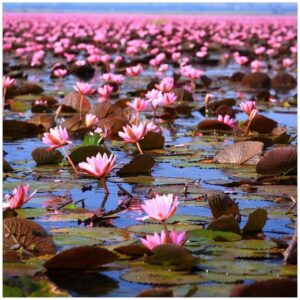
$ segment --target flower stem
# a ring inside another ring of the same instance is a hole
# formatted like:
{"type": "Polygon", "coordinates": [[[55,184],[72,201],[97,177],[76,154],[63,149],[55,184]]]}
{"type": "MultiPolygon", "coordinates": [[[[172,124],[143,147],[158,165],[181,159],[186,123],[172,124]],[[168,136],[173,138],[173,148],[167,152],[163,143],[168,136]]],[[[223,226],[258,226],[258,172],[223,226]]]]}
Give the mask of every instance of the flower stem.
{"type": "Polygon", "coordinates": [[[140,146],[139,142],[136,142],[136,145],[141,155],[142,153],[143,155],[143,152],[140,146]]]}
{"type": "Polygon", "coordinates": [[[62,149],[66,157],[74,171],[76,176],[78,176],[78,172],[75,165],[74,164],[67,152],[63,146],[62,149]]]}
{"type": "Polygon", "coordinates": [[[110,193],[105,193],[104,197],[101,203],[100,209],[101,211],[105,211],[105,204],[108,198],[109,194],[110,193]]]}
{"type": "Polygon", "coordinates": [[[169,243],[171,241],[170,238],[166,223],[165,221],[162,221],[163,230],[165,231],[166,235],[167,243],[169,243]]]}
{"type": "Polygon", "coordinates": [[[139,123],[139,111],[136,111],[136,118],[135,121],[137,127],[139,123]]]}
{"type": "Polygon", "coordinates": [[[153,107],[153,123],[155,123],[156,115],[156,110],[158,109],[153,107]]]}
{"type": "Polygon", "coordinates": [[[249,119],[248,124],[246,128],[246,130],[245,135],[248,136],[249,129],[251,124],[253,120],[254,119],[249,119]]]}
{"type": "Polygon", "coordinates": [[[100,177],[102,178],[100,179],[105,192],[105,194],[109,194],[109,191],[107,187],[106,180],[104,177],[100,177]]]}
{"type": "Polygon", "coordinates": [[[83,94],[81,94],[80,99],[80,112],[79,110],[80,114],[80,116],[82,112],[83,98],[83,94]]]}

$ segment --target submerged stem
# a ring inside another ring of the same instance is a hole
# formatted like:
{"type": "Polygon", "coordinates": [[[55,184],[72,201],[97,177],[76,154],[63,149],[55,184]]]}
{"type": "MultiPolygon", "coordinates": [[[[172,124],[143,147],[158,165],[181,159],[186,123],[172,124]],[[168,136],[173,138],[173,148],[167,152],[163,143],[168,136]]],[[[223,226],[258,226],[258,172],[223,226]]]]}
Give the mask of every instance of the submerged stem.
{"type": "Polygon", "coordinates": [[[66,157],[74,171],[76,176],[78,176],[78,172],[75,165],[74,164],[67,152],[63,146],[62,149],[66,157]]]}
{"type": "Polygon", "coordinates": [[[103,188],[105,192],[105,194],[109,194],[109,191],[107,187],[106,180],[104,177],[101,177],[100,180],[102,184],[103,188]]]}

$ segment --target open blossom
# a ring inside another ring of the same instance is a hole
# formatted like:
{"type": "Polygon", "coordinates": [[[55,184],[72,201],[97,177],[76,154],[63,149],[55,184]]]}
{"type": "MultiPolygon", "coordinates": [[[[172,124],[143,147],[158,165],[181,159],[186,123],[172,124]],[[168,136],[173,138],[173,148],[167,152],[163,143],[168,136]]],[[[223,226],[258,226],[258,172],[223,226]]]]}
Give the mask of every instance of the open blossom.
{"type": "Polygon", "coordinates": [[[116,156],[112,154],[111,154],[109,158],[105,152],[103,156],[99,153],[95,156],[89,157],[87,158],[87,162],[82,162],[78,164],[79,168],[86,173],[95,177],[100,178],[107,176],[110,172],[115,166],[116,156]]]}
{"type": "Polygon", "coordinates": [[[125,127],[123,127],[123,132],[121,131],[118,133],[120,137],[124,139],[125,142],[132,143],[136,143],[144,138],[148,131],[147,126],[146,124],[142,123],[141,122],[138,126],[134,125],[128,125],[125,127]]]}
{"type": "Polygon", "coordinates": [[[144,111],[148,108],[149,104],[149,103],[151,100],[146,101],[140,98],[135,98],[133,102],[134,103],[129,102],[125,103],[133,109],[138,112],[144,111]]]}
{"type": "Polygon", "coordinates": [[[109,85],[103,85],[103,86],[98,88],[98,90],[97,90],[101,97],[104,98],[109,98],[110,94],[111,95],[113,91],[113,87],[109,85]]]}
{"type": "Polygon", "coordinates": [[[99,119],[97,118],[98,117],[92,114],[87,114],[85,117],[85,122],[87,127],[92,127],[96,125],[98,123],[99,119]]]}
{"type": "Polygon", "coordinates": [[[129,67],[126,68],[126,73],[128,76],[135,77],[139,75],[143,72],[143,68],[139,63],[138,65],[129,67]]]}
{"type": "Polygon", "coordinates": [[[8,76],[4,76],[3,79],[3,87],[7,89],[12,87],[12,85],[13,87],[15,83],[15,79],[11,78],[8,76]]]}
{"type": "Polygon", "coordinates": [[[260,47],[259,47],[254,50],[255,52],[255,54],[259,55],[264,53],[266,49],[266,48],[262,46],[260,47]]]}
{"type": "Polygon", "coordinates": [[[226,116],[219,115],[218,118],[219,121],[231,127],[234,127],[235,125],[235,120],[230,117],[229,115],[224,115],[226,116]]]}
{"type": "Polygon", "coordinates": [[[161,234],[155,233],[153,234],[155,235],[146,235],[146,238],[142,238],[141,241],[144,246],[151,250],[160,245],[169,243],[174,244],[180,246],[184,245],[187,239],[187,235],[185,231],[180,233],[175,230],[177,229],[173,229],[170,234],[169,237],[169,241],[167,234],[165,230],[162,230],[161,234]]]}
{"type": "Polygon", "coordinates": [[[178,204],[178,196],[174,197],[172,193],[167,195],[156,195],[153,199],[147,200],[146,200],[144,204],[141,205],[142,209],[147,213],[149,217],[155,220],[164,222],[167,219],[171,217],[175,214],[178,204]]]}
{"type": "Polygon", "coordinates": [[[5,194],[4,199],[8,202],[3,204],[3,207],[8,207],[13,209],[17,209],[19,208],[30,200],[31,200],[34,195],[37,191],[36,189],[30,196],[27,196],[27,195],[29,191],[29,185],[24,185],[20,184],[15,190],[14,188],[12,195],[6,195],[5,194]]]}
{"type": "Polygon", "coordinates": [[[67,70],[65,69],[57,69],[53,71],[53,74],[57,77],[63,77],[67,74],[67,70]]]}
{"type": "Polygon", "coordinates": [[[180,69],[182,75],[187,77],[191,79],[198,79],[201,75],[202,77],[203,72],[192,67],[193,66],[187,65],[189,66],[182,67],[181,70],[180,69]]]}
{"type": "Polygon", "coordinates": [[[247,63],[249,59],[247,58],[249,57],[243,56],[239,56],[234,58],[236,62],[237,63],[241,65],[243,65],[247,63]]]}
{"type": "Polygon", "coordinates": [[[254,101],[245,101],[241,103],[240,106],[240,107],[246,114],[250,115],[251,111],[256,108],[256,102],[254,101]]]}
{"type": "Polygon", "coordinates": [[[120,75],[121,74],[106,73],[104,74],[99,78],[105,82],[113,82],[119,85],[124,81],[124,76],[120,75]]]}
{"type": "Polygon", "coordinates": [[[170,93],[165,93],[163,96],[162,101],[162,105],[167,106],[171,105],[175,103],[177,99],[177,97],[174,93],[168,92],[170,93]]]}
{"type": "Polygon", "coordinates": [[[168,78],[163,78],[161,82],[160,83],[155,85],[156,89],[164,93],[170,92],[173,89],[174,85],[174,79],[171,77],[166,77],[168,78]]]}
{"type": "Polygon", "coordinates": [[[153,121],[149,121],[151,122],[148,122],[147,127],[147,132],[151,132],[149,131],[160,133],[162,132],[161,128],[156,125],[153,121]]]}
{"type": "Polygon", "coordinates": [[[93,131],[95,132],[90,132],[91,136],[92,135],[95,133],[99,134],[99,135],[103,136],[104,139],[108,138],[111,134],[110,128],[109,130],[105,125],[102,129],[102,127],[98,127],[93,131]]]}
{"type": "Polygon", "coordinates": [[[92,87],[92,85],[88,83],[78,82],[76,82],[76,84],[74,86],[75,91],[83,95],[90,95],[94,93],[95,91],[92,87]]]}
{"type": "Polygon", "coordinates": [[[48,145],[53,149],[64,146],[68,144],[71,144],[71,141],[67,140],[69,139],[68,133],[66,129],[60,126],[53,128],[50,129],[50,133],[44,133],[43,140],[42,138],[43,143],[47,144],[48,145]]]}
{"type": "Polygon", "coordinates": [[[263,67],[263,63],[261,61],[255,60],[251,62],[251,68],[252,72],[259,72],[263,67]]]}
{"type": "Polygon", "coordinates": [[[146,98],[150,100],[153,107],[155,109],[160,105],[163,99],[163,95],[162,92],[155,89],[151,89],[153,90],[147,92],[145,95],[146,98]]]}
{"type": "Polygon", "coordinates": [[[283,67],[288,68],[289,68],[293,65],[294,61],[293,60],[289,58],[286,58],[282,60],[282,63],[283,67]]]}

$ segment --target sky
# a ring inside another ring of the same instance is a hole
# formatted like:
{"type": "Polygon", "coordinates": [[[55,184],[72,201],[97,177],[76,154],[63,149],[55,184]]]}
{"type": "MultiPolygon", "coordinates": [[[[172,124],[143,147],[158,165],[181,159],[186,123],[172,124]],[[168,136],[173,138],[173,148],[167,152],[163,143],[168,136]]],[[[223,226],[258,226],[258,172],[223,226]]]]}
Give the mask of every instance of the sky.
{"type": "Polygon", "coordinates": [[[191,13],[197,13],[201,14],[210,13],[255,14],[270,14],[275,15],[290,14],[297,15],[297,3],[287,3],[283,1],[278,3],[200,3],[186,3],[182,2],[170,3],[152,3],[148,2],[138,3],[90,3],[86,2],[82,3],[77,2],[73,3],[67,2],[69,3],[42,3],[37,2],[33,3],[11,3],[13,2],[3,4],[3,12],[40,12],[44,11],[51,12],[85,12],[128,13],[132,12],[139,13],[191,13]]]}

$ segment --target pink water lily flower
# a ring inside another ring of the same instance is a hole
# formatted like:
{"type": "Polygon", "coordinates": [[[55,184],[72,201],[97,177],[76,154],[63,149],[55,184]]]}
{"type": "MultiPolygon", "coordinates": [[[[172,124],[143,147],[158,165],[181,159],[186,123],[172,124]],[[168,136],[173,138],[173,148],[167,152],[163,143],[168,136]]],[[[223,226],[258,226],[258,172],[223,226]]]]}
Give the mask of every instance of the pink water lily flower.
{"type": "Polygon", "coordinates": [[[126,73],[128,76],[135,77],[139,76],[143,71],[143,67],[139,64],[138,65],[129,67],[126,68],[126,73]]]}
{"type": "Polygon", "coordinates": [[[42,139],[43,143],[44,143],[50,146],[51,149],[55,149],[61,147],[62,147],[68,144],[71,144],[71,141],[69,141],[69,137],[68,134],[67,129],[60,126],[53,128],[50,129],[50,133],[44,133],[44,135],[42,139]]]}
{"type": "Polygon", "coordinates": [[[17,209],[24,205],[25,204],[30,200],[31,200],[37,191],[36,189],[31,195],[27,196],[30,187],[29,184],[25,185],[20,184],[17,188],[13,190],[12,195],[6,195],[5,194],[4,199],[8,202],[3,204],[3,207],[8,207],[12,209],[17,209]]]}
{"type": "Polygon", "coordinates": [[[169,93],[165,93],[163,96],[162,101],[162,105],[167,106],[169,106],[175,103],[177,99],[177,97],[174,93],[170,92],[169,93]]]}
{"type": "Polygon", "coordinates": [[[89,157],[87,158],[87,162],[82,162],[78,164],[79,168],[86,173],[94,177],[95,177],[99,178],[108,176],[108,175],[115,166],[115,163],[117,158],[116,156],[112,154],[108,157],[106,153],[103,154],[103,156],[99,153],[95,156],[89,157]]]}
{"type": "Polygon", "coordinates": [[[74,86],[75,91],[81,94],[82,95],[90,95],[94,93],[95,91],[92,87],[92,85],[88,83],[78,82],[76,82],[76,84],[74,86]]]}
{"type": "Polygon", "coordinates": [[[165,230],[162,230],[161,234],[155,233],[153,234],[155,235],[146,235],[146,238],[141,238],[141,241],[144,246],[151,250],[160,245],[169,243],[174,244],[178,246],[183,246],[187,239],[187,235],[185,231],[180,233],[175,230],[177,229],[173,229],[170,234],[168,238],[168,236],[165,230]]]}
{"type": "Polygon", "coordinates": [[[87,127],[91,127],[95,126],[98,122],[99,121],[98,117],[92,114],[87,114],[85,117],[85,122],[87,127]]]}
{"type": "Polygon", "coordinates": [[[256,102],[254,101],[245,101],[241,103],[240,102],[240,107],[243,111],[244,112],[249,115],[251,115],[249,114],[253,111],[252,110],[256,108],[256,102]]]}
{"type": "Polygon", "coordinates": [[[228,115],[222,116],[223,115],[218,115],[218,120],[223,123],[231,127],[234,127],[235,125],[235,120],[228,115]]]}
{"type": "Polygon", "coordinates": [[[67,74],[67,70],[65,69],[57,69],[53,71],[53,74],[57,77],[63,77],[67,74]]]}
{"type": "Polygon", "coordinates": [[[284,68],[289,68],[293,65],[294,61],[295,60],[288,58],[286,58],[282,60],[282,64],[284,68]]]}
{"type": "Polygon", "coordinates": [[[161,82],[160,83],[155,85],[156,89],[164,93],[170,92],[173,89],[174,85],[174,79],[171,77],[166,77],[168,78],[163,78],[161,82]]]}
{"type": "Polygon", "coordinates": [[[113,92],[113,87],[110,85],[106,85],[108,84],[104,85],[103,86],[98,88],[98,90],[97,90],[101,97],[102,98],[106,99],[110,97],[110,96],[113,92]]]}
{"type": "Polygon", "coordinates": [[[147,125],[143,123],[140,123],[138,126],[134,125],[128,125],[125,127],[123,127],[123,131],[121,131],[118,133],[121,138],[123,138],[124,141],[130,143],[136,143],[142,139],[144,138],[144,137],[147,133],[147,125]]]}
{"type": "Polygon", "coordinates": [[[114,169],[116,165],[115,164],[117,158],[116,156],[112,154],[108,157],[106,153],[103,154],[103,156],[99,153],[95,156],[89,157],[87,158],[87,162],[82,162],[78,164],[79,167],[83,172],[100,179],[101,181],[106,194],[109,194],[109,191],[107,187],[105,177],[108,176],[112,169],[114,169]]]}
{"type": "Polygon", "coordinates": [[[144,111],[148,108],[149,104],[150,101],[151,103],[151,100],[146,101],[141,98],[134,98],[134,99],[133,103],[129,102],[125,103],[133,109],[138,112],[144,111]]]}
{"type": "Polygon", "coordinates": [[[149,217],[155,220],[164,222],[175,214],[178,204],[178,196],[174,197],[172,193],[167,195],[157,195],[153,198],[154,199],[146,200],[144,204],[141,205],[142,209],[147,213],[149,217]]]}
{"type": "Polygon", "coordinates": [[[3,79],[3,88],[7,89],[12,87],[12,85],[13,87],[15,83],[15,79],[11,78],[8,76],[4,76],[3,79]]]}

